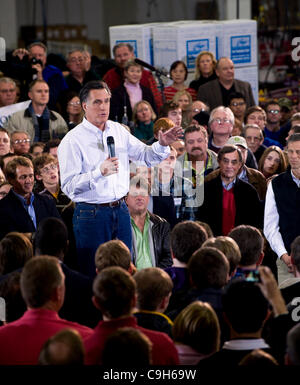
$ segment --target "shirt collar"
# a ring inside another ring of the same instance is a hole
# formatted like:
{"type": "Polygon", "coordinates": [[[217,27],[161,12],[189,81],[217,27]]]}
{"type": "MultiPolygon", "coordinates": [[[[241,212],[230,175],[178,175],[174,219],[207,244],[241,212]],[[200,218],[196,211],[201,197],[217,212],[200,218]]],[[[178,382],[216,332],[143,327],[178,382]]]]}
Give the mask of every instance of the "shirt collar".
{"type": "Polygon", "coordinates": [[[90,122],[84,117],[82,122],[84,126],[85,127],[90,131],[97,135],[100,135],[102,138],[103,132],[105,131],[106,133],[109,129],[108,121],[106,122],[105,127],[104,131],[103,131],[101,130],[90,122]]]}
{"type": "Polygon", "coordinates": [[[297,185],[299,189],[300,186],[300,179],[296,178],[296,177],[293,173],[291,169],[291,175],[293,180],[297,185]]]}
{"type": "Polygon", "coordinates": [[[236,179],[235,177],[234,181],[233,181],[227,185],[223,182],[223,179],[222,181],[222,185],[227,191],[231,189],[235,184],[236,183],[236,179]]]}
{"type": "Polygon", "coordinates": [[[223,345],[223,349],[236,350],[246,350],[263,349],[270,348],[268,344],[262,339],[260,338],[256,338],[250,339],[236,339],[228,341],[223,345]]]}
{"type": "MultiPolygon", "coordinates": [[[[19,199],[20,199],[23,205],[27,205],[28,207],[27,199],[22,196],[14,191],[13,192],[18,198],[19,199]]],[[[30,204],[28,205],[32,205],[32,204],[34,200],[34,195],[35,194],[31,193],[30,198],[30,204]]]]}

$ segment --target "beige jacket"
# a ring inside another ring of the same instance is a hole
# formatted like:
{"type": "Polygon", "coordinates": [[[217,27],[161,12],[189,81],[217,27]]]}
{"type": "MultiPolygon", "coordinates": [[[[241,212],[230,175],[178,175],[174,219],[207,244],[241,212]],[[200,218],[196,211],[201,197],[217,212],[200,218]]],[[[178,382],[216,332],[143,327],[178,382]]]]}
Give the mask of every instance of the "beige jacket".
{"type": "MultiPolygon", "coordinates": [[[[35,134],[34,126],[33,125],[32,118],[29,112],[28,107],[27,109],[15,112],[10,117],[4,127],[10,134],[16,131],[22,131],[27,132],[31,140],[31,143],[33,143],[35,134]]],[[[50,121],[49,126],[50,134],[50,138],[61,138],[68,132],[68,128],[66,123],[62,116],[56,112],[50,110],[50,121]]]]}

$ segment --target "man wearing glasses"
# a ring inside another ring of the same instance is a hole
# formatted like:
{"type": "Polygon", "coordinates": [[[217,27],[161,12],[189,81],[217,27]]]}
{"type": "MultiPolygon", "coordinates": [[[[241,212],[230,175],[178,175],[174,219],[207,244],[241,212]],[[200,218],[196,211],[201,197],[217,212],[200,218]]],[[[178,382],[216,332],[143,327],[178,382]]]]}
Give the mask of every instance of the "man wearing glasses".
{"type": "Polygon", "coordinates": [[[265,128],[264,127],[265,136],[271,139],[275,140],[279,142],[283,145],[285,144],[285,138],[283,134],[282,136],[282,130],[280,126],[281,114],[280,110],[280,106],[275,100],[271,100],[265,105],[265,109],[267,116],[267,120],[265,128]]]}
{"type": "Polygon", "coordinates": [[[35,158],[33,162],[35,175],[36,179],[41,186],[37,186],[42,188],[41,195],[45,195],[55,200],[56,206],[60,214],[65,206],[69,204],[70,200],[62,191],[60,187],[59,180],[59,174],[57,162],[57,159],[47,153],[45,153],[35,158]]]}
{"type": "Polygon", "coordinates": [[[28,154],[30,149],[30,139],[27,133],[22,131],[16,131],[11,134],[11,148],[13,152],[17,155],[21,155],[28,154]]]}
{"type": "Polygon", "coordinates": [[[46,142],[53,138],[62,138],[68,131],[67,125],[61,115],[54,111],[48,109],[47,105],[49,101],[49,85],[43,80],[35,80],[30,85],[28,95],[31,100],[31,102],[27,109],[18,111],[12,114],[5,125],[5,127],[9,133],[16,131],[25,131],[31,140],[31,143],[36,142],[46,142]]]}
{"type": "MultiPolygon", "coordinates": [[[[218,154],[221,148],[226,144],[232,133],[234,122],[234,115],[229,107],[219,106],[212,111],[210,115],[209,124],[210,129],[211,133],[208,144],[208,148],[218,154]]],[[[253,154],[250,149],[248,151],[246,165],[248,167],[258,169],[257,163],[253,154]]]]}
{"type": "Polygon", "coordinates": [[[79,93],[84,84],[85,84],[89,81],[94,80],[98,80],[99,78],[92,70],[86,71],[86,61],[85,57],[81,51],[77,50],[69,52],[67,60],[67,66],[71,73],[66,77],[66,81],[68,85],[69,91],[73,91],[79,93]]]}

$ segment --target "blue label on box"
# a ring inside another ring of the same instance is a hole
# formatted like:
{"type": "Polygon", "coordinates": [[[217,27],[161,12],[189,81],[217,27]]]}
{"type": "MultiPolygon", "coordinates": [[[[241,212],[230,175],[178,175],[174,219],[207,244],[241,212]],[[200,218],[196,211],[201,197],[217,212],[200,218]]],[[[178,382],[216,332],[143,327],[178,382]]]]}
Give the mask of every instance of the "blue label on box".
{"type": "Polygon", "coordinates": [[[239,36],[231,37],[231,60],[232,60],[234,64],[243,63],[251,63],[251,35],[245,35],[243,36],[239,36]]]}
{"type": "Polygon", "coordinates": [[[194,40],[186,41],[187,62],[187,69],[191,69],[195,68],[195,60],[199,53],[203,51],[209,51],[209,39],[197,39],[199,40],[194,40]]]}
{"type": "Polygon", "coordinates": [[[137,40],[116,40],[115,44],[124,43],[128,43],[133,47],[134,51],[135,58],[136,57],[138,57],[137,46],[137,40]]]}
{"type": "Polygon", "coordinates": [[[150,60],[150,64],[153,65],[154,65],[154,59],[153,44],[153,40],[151,37],[149,40],[149,44],[150,60]]]}

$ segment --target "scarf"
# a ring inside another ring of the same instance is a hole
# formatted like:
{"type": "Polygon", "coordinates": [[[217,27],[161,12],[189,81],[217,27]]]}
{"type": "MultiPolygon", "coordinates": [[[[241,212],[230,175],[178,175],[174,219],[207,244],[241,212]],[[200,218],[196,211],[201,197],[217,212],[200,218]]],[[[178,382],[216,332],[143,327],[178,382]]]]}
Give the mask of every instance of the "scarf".
{"type": "Polygon", "coordinates": [[[28,108],[28,110],[30,114],[31,115],[35,133],[34,136],[34,142],[46,142],[50,139],[49,122],[50,116],[50,112],[47,106],[45,108],[41,117],[41,127],[39,124],[38,118],[34,111],[32,104],[31,102],[28,108]]]}

